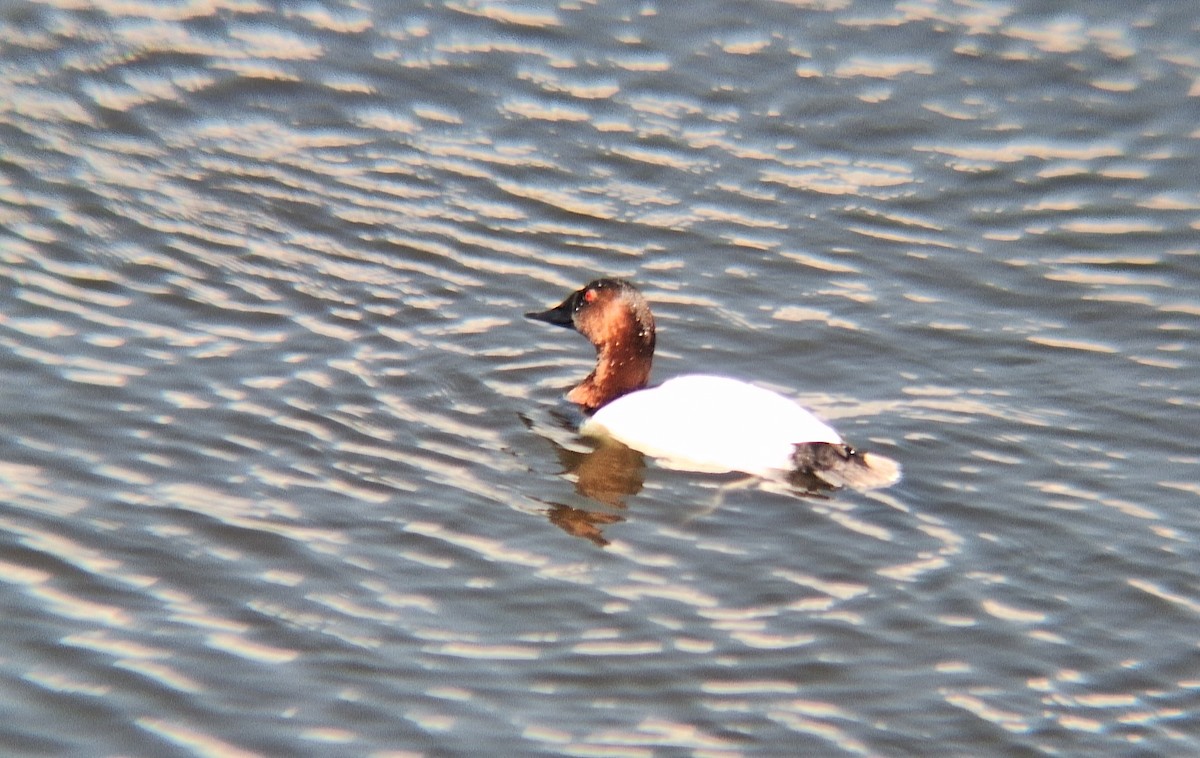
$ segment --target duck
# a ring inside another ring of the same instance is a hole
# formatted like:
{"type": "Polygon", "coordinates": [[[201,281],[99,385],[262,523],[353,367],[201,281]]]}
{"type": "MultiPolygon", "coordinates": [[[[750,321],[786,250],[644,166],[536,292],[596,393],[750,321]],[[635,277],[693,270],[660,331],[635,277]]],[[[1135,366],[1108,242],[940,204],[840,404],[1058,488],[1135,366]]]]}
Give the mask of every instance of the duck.
{"type": "Polygon", "coordinates": [[[779,393],[736,378],[709,374],[687,374],[650,386],[650,377],[656,342],[656,327],[649,303],[636,286],[621,278],[599,278],[590,282],[550,309],[526,313],[526,318],[575,330],[589,340],[596,349],[596,367],[565,396],[585,414],[579,432],[583,437],[611,439],[652,458],[667,468],[706,473],[734,472],[812,490],[850,488],[860,491],[894,485],[901,477],[900,465],[888,457],[849,446],[835,429],[795,401],[779,393]]]}

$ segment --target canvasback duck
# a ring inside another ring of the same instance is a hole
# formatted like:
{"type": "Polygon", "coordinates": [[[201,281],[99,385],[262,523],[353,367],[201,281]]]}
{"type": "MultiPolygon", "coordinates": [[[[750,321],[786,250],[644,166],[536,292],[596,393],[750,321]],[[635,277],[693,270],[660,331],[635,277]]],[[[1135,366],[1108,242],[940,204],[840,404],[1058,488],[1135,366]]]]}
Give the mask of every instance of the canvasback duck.
{"type": "Polygon", "coordinates": [[[813,487],[871,489],[891,485],[900,479],[900,465],[881,455],[859,451],[844,442],[837,432],[794,401],[772,391],[729,377],[697,374],[677,377],[648,388],[656,337],[654,320],[645,297],[630,283],[621,279],[601,278],[586,285],[549,310],[527,313],[525,317],[577,330],[597,348],[597,367],[566,396],[589,416],[579,430],[584,436],[607,437],[657,459],[666,467],[699,472],[741,472],[771,480],[813,487]]]}

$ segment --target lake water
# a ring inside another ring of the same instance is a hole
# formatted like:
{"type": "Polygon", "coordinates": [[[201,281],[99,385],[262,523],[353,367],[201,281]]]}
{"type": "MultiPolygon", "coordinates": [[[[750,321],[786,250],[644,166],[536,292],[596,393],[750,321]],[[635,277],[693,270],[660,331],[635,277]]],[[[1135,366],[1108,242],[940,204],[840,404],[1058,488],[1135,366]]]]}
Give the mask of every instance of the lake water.
{"type": "Polygon", "coordinates": [[[1200,294],[1200,8],[1193,2],[902,1],[506,3],[14,1],[0,9],[0,400],[4,432],[0,446],[0,753],[77,755],[1010,756],[1014,755],[1200,755],[1200,294]],[[622,449],[591,451],[561,395],[590,369],[593,351],[580,336],[522,319],[598,275],[630,277],[650,296],[660,327],[656,379],[701,370],[754,379],[811,405],[854,443],[900,460],[906,478],[891,490],[807,498],[662,468],[622,449]]]}

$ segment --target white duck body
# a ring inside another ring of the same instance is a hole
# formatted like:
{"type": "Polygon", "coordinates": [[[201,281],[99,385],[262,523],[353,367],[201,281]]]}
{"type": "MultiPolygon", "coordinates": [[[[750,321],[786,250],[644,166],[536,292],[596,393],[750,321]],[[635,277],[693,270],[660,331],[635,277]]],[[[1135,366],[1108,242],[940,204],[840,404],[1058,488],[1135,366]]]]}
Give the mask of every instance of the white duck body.
{"type": "Polygon", "coordinates": [[[601,407],[580,429],[584,435],[609,437],[655,458],[670,468],[709,472],[737,471],[769,478],[781,478],[794,468],[793,456],[798,444],[817,442],[841,444],[843,439],[836,431],[795,402],[775,392],[729,377],[706,375],[686,375],[668,380],[661,385],[626,394],[601,407]]]}

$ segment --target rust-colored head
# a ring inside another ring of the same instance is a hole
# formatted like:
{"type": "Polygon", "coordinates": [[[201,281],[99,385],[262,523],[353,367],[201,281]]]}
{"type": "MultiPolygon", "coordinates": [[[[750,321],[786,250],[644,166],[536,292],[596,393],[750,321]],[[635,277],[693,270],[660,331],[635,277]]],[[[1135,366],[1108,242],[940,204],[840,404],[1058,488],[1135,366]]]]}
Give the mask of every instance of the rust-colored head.
{"type": "Polygon", "coordinates": [[[655,343],[655,324],[646,300],[632,284],[621,279],[603,278],[595,280],[571,295],[559,305],[546,311],[527,313],[526,317],[577,330],[587,338],[597,349],[597,365],[595,370],[567,395],[569,400],[582,406],[589,414],[619,396],[645,387],[649,378],[655,343]]]}

